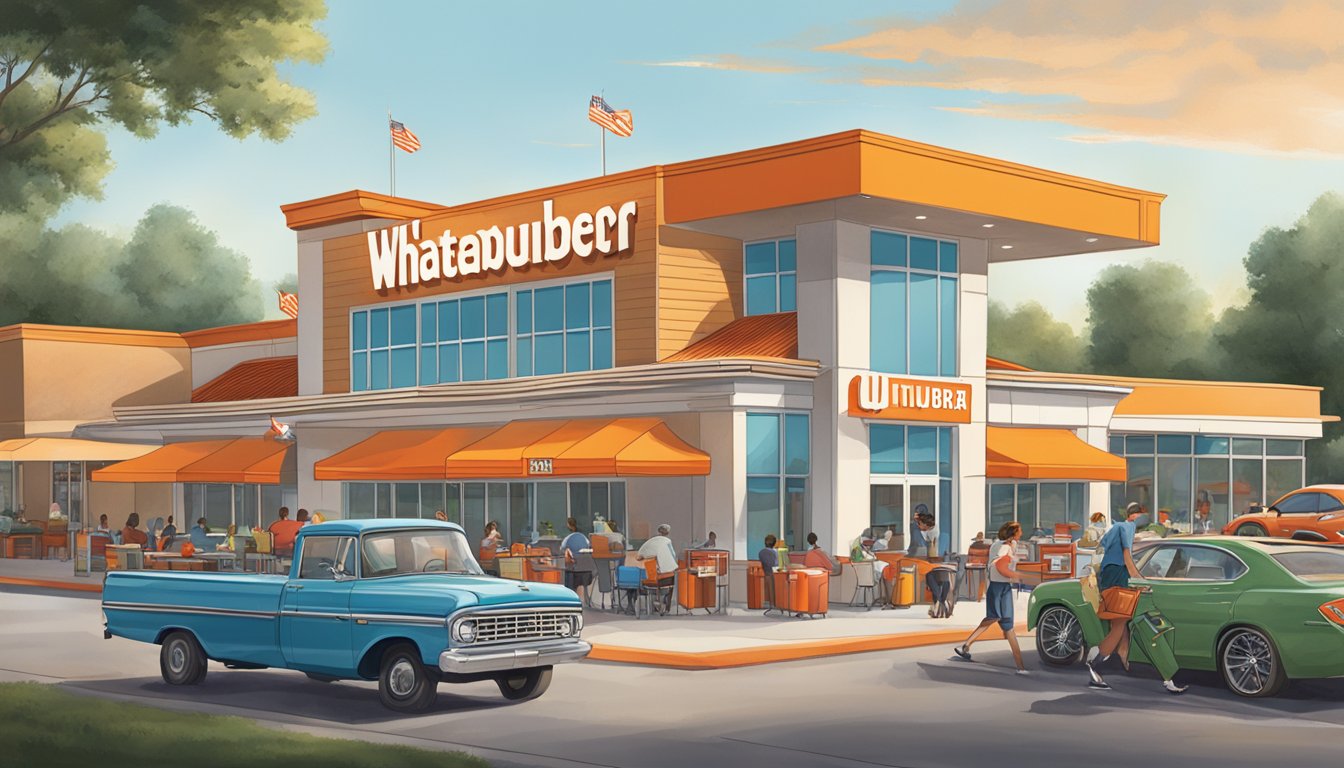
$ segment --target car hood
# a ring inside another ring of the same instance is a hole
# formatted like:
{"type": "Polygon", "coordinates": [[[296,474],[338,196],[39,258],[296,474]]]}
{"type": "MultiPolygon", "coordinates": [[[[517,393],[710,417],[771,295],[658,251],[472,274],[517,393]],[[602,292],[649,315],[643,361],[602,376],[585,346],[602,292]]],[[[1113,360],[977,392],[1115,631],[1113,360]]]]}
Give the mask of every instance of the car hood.
{"type": "Polygon", "coordinates": [[[410,574],[359,581],[352,595],[352,610],[369,612],[445,616],[461,608],[476,606],[504,606],[561,605],[580,607],[582,603],[573,591],[560,585],[515,581],[486,576],[442,574],[410,574]]]}

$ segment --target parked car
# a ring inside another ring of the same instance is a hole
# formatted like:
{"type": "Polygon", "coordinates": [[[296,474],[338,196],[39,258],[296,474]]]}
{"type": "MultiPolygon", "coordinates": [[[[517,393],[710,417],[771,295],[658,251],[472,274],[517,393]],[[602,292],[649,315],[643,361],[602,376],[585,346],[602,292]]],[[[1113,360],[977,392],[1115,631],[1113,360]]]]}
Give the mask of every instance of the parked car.
{"type": "Polygon", "coordinates": [[[579,639],[583,624],[581,604],[575,592],[560,586],[507,580],[484,575],[461,528],[455,524],[417,520],[345,520],[305,526],[298,536],[289,576],[169,571],[114,571],[107,574],[103,594],[106,639],[115,636],[159,645],[162,678],[171,685],[193,685],[204,681],[209,660],[234,669],[286,668],[301,671],[321,683],[347,679],[377,680],[381,703],[397,711],[420,711],[433,704],[437,684],[494,680],[505,699],[524,700],[541,696],[549,686],[553,665],[585,658],[591,645],[579,639]]]}
{"type": "MultiPolygon", "coordinates": [[[[1160,610],[1175,627],[1169,638],[1181,668],[1219,672],[1230,691],[1246,697],[1275,696],[1289,679],[1344,677],[1344,547],[1271,538],[1211,537],[1155,540],[1135,549],[1135,560],[1142,576],[1130,584],[1152,590],[1140,598],[1138,611],[1160,610]]],[[[1106,635],[1106,627],[1083,597],[1078,579],[1045,583],[1034,590],[1028,603],[1028,627],[1035,629],[1038,655],[1045,664],[1064,666],[1076,663],[1106,635]]],[[[1131,649],[1131,661],[1145,661],[1143,651],[1136,643],[1131,649]]]]}
{"type": "Polygon", "coordinates": [[[1238,516],[1223,528],[1223,533],[1229,535],[1282,537],[1317,541],[1344,542],[1344,485],[1313,485],[1285,495],[1263,510],[1238,516]]]}

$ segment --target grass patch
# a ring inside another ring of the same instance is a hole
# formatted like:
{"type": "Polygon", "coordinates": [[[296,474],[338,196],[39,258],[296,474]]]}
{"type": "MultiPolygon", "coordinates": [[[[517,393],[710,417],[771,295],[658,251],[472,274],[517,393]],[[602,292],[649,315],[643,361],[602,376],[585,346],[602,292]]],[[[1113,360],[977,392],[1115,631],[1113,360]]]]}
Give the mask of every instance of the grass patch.
{"type": "Polygon", "coordinates": [[[69,693],[52,686],[33,683],[0,683],[0,763],[16,766],[89,768],[93,766],[147,768],[158,765],[181,765],[190,768],[222,768],[242,765],[251,768],[331,768],[335,766],[367,768],[486,768],[488,763],[460,752],[438,752],[405,747],[326,738],[268,729],[244,718],[172,711],[69,693]]]}

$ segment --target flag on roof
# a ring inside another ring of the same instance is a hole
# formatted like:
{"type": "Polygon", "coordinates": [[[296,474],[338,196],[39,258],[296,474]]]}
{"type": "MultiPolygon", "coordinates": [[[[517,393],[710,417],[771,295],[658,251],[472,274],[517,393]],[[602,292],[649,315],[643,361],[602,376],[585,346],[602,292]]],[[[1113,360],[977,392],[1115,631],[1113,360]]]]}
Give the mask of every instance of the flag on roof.
{"type": "Polygon", "coordinates": [[[421,148],[421,144],[417,136],[408,129],[403,123],[393,120],[390,123],[390,128],[393,144],[398,148],[409,153],[413,153],[421,148]]]}
{"type": "Polygon", "coordinates": [[[618,136],[627,137],[631,136],[633,132],[633,119],[630,110],[615,110],[600,96],[595,95],[591,98],[588,116],[591,121],[618,136]]]}
{"type": "Polygon", "coordinates": [[[289,317],[296,319],[298,314],[298,299],[297,294],[281,291],[277,291],[279,296],[278,301],[280,310],[289,317]]]}

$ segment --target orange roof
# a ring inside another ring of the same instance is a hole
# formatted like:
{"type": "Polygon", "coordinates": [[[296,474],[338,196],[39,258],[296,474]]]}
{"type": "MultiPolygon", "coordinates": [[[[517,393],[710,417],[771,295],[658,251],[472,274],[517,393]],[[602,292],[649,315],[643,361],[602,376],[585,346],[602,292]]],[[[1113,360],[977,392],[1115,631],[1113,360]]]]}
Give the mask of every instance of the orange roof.
{"type": "Polygon", "coordinates": [[[265,358],[245,361],[236,365],[221,375],[193,390],[190,402],[197,403],[237,401],[298,396],[297,356],[287,357],[265,358]]]}
{"type": "Polygon", "coordinates": [[[1019,364],[998,358],[987,356],[986,361],[986,369],[988,370],[1032,371],[1032,369],[1019,364]]]}
{"type": "Polygon", "coordinates": [[[297,337],[297,320],[283,319],[202,329],[182,333],[181,336],[192,349],[204,347],[251,341],[260,341],[293,338],[297,337]]]}
{"type": "Polygon", "coordinates": [[[1123,459],[1086,443],[1069,430],[1062,429],[1015,428],[988,426],[986,437],[987,477],[999,478],[1083,480],[1123,482],[1127,479],[1126,464],[1123,459]]]}
{"type": "Polygon", "coordinates": [[[772,314],[743,317],[732,322],[664,359],[660,362],[678,362],[709,359],[746,358],[796,359],[798,354],[797,316],[796,311],[772,314]]]}
{"type": "Polygon", "coordinates": [[[1132,392],[1118,403],[1114,411],[1115,416],[1184,416],[1188,415],[1333,420],[1320,414],[1319,388],[1258,384],[1234,384],[1210,382],[1182,382],[1178,383],[1136,383],[1132,392]]]}
{"type": "Polygon", "coordinates": [[[358,190],[352,190],[342,193],[281,206],[288,227],[294,231],[345,222],[373,218],[401,220],[412,220],[443,210],[444,206],[431,203],[358,190]]]}
{"type": "Polygon", "coordinates": [[[383,431],[314,464],[314,476],[315,480],[422,480],[445,479],[444,462],[449,455],[489,434],[493,430],[488,427],[439,429],[395,430],[383,431]]]}
{"type": "Polygon", "coordinates": [[[179,482],[280,484],[282,469],[293,445],[262,437],[243,438],[171,443],[137,458],[127,460],[93,472],[92,479],[99,482],[134,482],[157,483],[179,482]]]}

